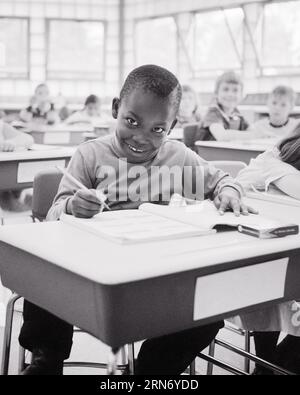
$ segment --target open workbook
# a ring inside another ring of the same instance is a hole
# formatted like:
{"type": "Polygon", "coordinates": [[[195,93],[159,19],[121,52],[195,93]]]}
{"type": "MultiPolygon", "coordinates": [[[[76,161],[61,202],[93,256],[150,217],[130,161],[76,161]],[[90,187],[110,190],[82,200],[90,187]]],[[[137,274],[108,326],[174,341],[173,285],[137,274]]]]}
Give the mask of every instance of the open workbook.
{"type": "Polygon", "coordinates": [[[80,219],[64,213],[61,217],[62,221],[76,227],[104,238],[123,244],[166,240],[198,236],[211,234],[216,232],[216,227],[232,227],[243,233],[262,238],[281,237],[293,234],[297,234],[299,230],[298,225],[288,224],[281,223],[275,220],[258,215],[253,215],[236,217],[233,213],[228,212],[224,216],[220,216],[219,212],[211,201],[206,201],[185,207],[175,207],[165,206],[148,203],[142,204],[138,210],[130,210],[103,212],[90,219],[80,219]]]}

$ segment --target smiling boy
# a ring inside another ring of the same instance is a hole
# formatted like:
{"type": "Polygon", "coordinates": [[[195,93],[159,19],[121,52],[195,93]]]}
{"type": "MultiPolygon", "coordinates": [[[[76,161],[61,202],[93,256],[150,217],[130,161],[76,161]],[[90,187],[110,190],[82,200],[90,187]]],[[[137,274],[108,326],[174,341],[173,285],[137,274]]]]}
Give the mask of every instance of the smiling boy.
{"type": "Polygon", "coordinates": [[[290,116],[295,104],[297,96],[292,88],[285,86],[278,86],[270,93],[268,100],[268,105],[269,116],[256,122],[250,126],[249,130],[253,131],[257,138],[272,138],[282,140],[294,132],[300,123],[300,119],[291,118],[290,116]]]}
{"type": "MultiPolygon", "coordinates": [[[[90,218],[101,211],[101,203],[96,196],[96,189],[103,189],[107,195],[107,202],[112,210],[137,209],[151,187],[159,185],[158,193],[150,193],[150,201],[165,203],[163,197],[166,192],[170,195],[177,190],[172,183],[160,183],[159,174],[150,170],[154,167],[159,168],[164,166],[168,168],[175,166],[182,172],[182,186],[199,184],[202,186],[194,198],[212,197],[222,214],[227,209],[233,209],[236,214],[248,214],[248,209],[241,201],[242,190],[227,174],[211,166],[182,144],[168,139],[168,135],[176,123],[176,118],[181,100],[182,90],[177,78],[170,72],[158,66],[148,65],[134,70],[126,79],[119,98],[114,98],[112,113],[117,122],[115,135],[92,141],[80,146],[71,161],[68,170],[71,174],[86,186],[89,190],[79,190],[64,176],[53,205],[48,214],[48,220],[58,220],[63,212],[79,217],[90,218]],[[134,200],[130,199],[130,188],[134,182],[139,186],[134,188],[140,191],[140,199],[134,200]],[[136,179],[130,178],[128,174],[138,168],[141,176],[136,179]],[[186,167],[194,169],[187,177],[183,171],[186,167]]],[[[24,324],[20,336],[20,342],[23,347],[33,352],[32,364],[22,373],[25,375],[50,374],[62,374],[63,360],[68,358],[71,351],[73,327],[52,315],[25,301],[24,312],[24,324]]],[[[221,322],[187,330],[183,332],[144,341],[138,356],[136,374],[165,374],[180,375],[194,359],[198,353],[209,345],[223,325],[222,321],[221,322]]]]}

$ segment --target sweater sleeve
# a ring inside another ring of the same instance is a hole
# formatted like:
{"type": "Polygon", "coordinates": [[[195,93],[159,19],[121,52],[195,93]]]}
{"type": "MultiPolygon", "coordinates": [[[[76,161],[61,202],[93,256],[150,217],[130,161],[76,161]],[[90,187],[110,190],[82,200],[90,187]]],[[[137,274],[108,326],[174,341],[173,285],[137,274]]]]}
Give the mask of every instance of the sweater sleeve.
{"type": "MultiPolygon", "coordinates": [[[[68,178],[64,176],[61,182],[59,187],[58,192],[55,198],[52,206],[49,211],[47,216],[47,220],[52,221],[58,220],[62,213],[66,213],[66,210],[69,199],[78,191],[78,187],[71,182],[68,178]]],[[[90,170],[80,149],[80,147],[75,153],[70,162],[68,168],[68,172],[90,190],[94,187],[94,182],[90,176],[90,170]]]]}
{"type": "Polygon", "coordinates": [[[251,161],[247,168],[243,169],[239,174],[237,178],[237,182],[241,184],[245,190],[251,190],[252,186],[259,190],[267,191],[271,184],[283,177],[288,175],[299,174],[299,171],[292,166],[284,162],[280,159],[278,149],[275,148],[260,155],[256,158],[251,160],[251,161]]]}
{"type": "Polygon", "coordinates": [[[206,198],[214,199],[226,187],[230,187],[234,189],[239,193],[241,197],[245,194],[240,183],[234,180],[231,176],[220,169],[218,169],[211,164],[200,157],[194,152],[188,149],[187,150],[187,154],[184,175],[184,190],[192,190],[194,194],[185,197],[194,198],[198,200],[202,200],[206,198]]]}

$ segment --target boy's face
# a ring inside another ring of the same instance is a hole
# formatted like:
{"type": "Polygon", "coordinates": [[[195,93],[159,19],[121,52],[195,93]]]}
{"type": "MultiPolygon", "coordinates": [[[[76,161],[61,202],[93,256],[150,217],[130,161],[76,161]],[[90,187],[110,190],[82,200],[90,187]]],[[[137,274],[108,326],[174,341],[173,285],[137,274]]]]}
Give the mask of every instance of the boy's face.
{"type": "Polygon", "coordinates": [[[118,99],[114,99],[113,104],[113,116],[117,121],[117,127],[116,134],[118,146],[122,156],[132,163],[141,163],[150,160],[156,156],[162,144],[170,131],[176,125],[176,115],[177,115],[170,99],[161,99],[152,93],[139,89],[135,89],[121,101],[118,99]]]}
{"type": "Polygon", "coordinates": [[[86,106],[86,110],[89,116],[94,117],[98,116],[100,111],[100,107],[99,103],[90,103],[86,106]]]}
{"type": "Polygon", "coordinates": [[[242,97],[242,88],[239,84],[233,83],[222,82],[219,87],[219,89],[217,93],[217,99],[220,105],[221,104],[225,109],[230,110],[234,110],[240,102],[242,97]]]}
{"type": "Polygon", "coordinates": [[[35,96],[38,103],[43,103],[47,101],[48,101],[49,97],[49,91],[48,87],[44,86],[41,86],[36,89],[35,96]]]}
{"type": "Polygon", "coordinates": [[[285,123],[288,119],[293,107],[292,100],[287,96],[285,96],[271,95],[268,102],[269,114],[271,123],[272,123],[276,125],[281,125],[285,123]]]}

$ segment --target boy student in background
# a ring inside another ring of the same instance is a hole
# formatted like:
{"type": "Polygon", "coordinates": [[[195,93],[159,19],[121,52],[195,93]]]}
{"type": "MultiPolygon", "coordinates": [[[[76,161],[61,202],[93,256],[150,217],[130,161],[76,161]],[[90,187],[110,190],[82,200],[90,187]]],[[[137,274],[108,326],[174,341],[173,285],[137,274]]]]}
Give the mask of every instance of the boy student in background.
{"type": "MultiPolygon", "coordinates": [[[[292,301],[258,311],[235,319],[235,323],[250,331],[255,331],[254,336],[257,356],[296,374],[300,374],[300,325],[299,321],[300,303],[292,301]],[[280,331],[288,335],[278,346],[280,331]]],[[[275,192],[286,194],[296,199],[300,200],[300,124],[292,135],[283,140],[278,146],[271,151],[267,151],[251,161],[248,167],[241,171],[236,180],[243,185],[246,190],[251,190],[253,185],[257,190],[275,192]]],[[[273,373],[265,368],[258,366],[253,374],[258,375],[270,375],[273,373]]]]}
{"type": "MultiPolygon", "coordinates": [[[[167,70],[155,65],[146,65],[132,71],[125,81],[119,97],[113,100],[113,116],[117,121],[115,134],[82,144],[73,157],[68,168],[69,172],[90,190],[74,190],[75,186],[67,177],[63,178],[53,205],[48,214],[48,220],[58,220],[63,212],[82,218],[89,218],[99,213],[101,209],[101,204],[96,195],[96,189],[104,189],[108,198],[107,202],[112,210],[137,209],[142,202],[142,197],[137,201],[130,197],[130,191],[133,186],[135,191],[140,188],[142,196],[147,196],[150,189],[155,188],[154,196],[148,197],[146,201],[161,202],[161,196],[172,195],[174,190],[172,184],[161,183],[158,172],[152,169],[175,166],[181,173],[180,182],[185,188],[196,183],[200,189],[197,196],[201,200],[204,195],[212,197],[222,214],[226,209],[233,209],[237,215],[248,214],[248,209],[241,201],[242,192],[239,185],[228,175],[211,166],[179,142],[169,140],[167,136],[176,124],[176,118],[180,105],[182,90],[177,78],[167,70]],[[130,178],[130,172],[142,167],[143,171],[137,179],[130,178]],[[189,177],[183,178],[185,166],[193,169],[189,177]],[[112,174],[112,180],[100,171],[103,166],[112,174]]],[[[26,301],[24,307],[24,324],[19,338],[22,346],[33,353],[32,363],[24,370],[23,375],[54,374],[63,374],[63,360],[68,358],[71,351],[73,327],[26,301]]],[[[223,325],[223,321],[216,323],[145,341],[138,356],[136,374],[167,374],[180,375],[195,358],[199,352],[208,346],[223,325]]]]}
{"type": "MultiPolygon", "coordinates": [[[[239,111],[237,107],[240,102],[241,102],[243,90],[243,83],[240,77],[235,72],[226,72],[217,79],[215,89],[215,96],[213,102],[208,109],[204,117],[202,124],[199,128],[190,132],[186,131],[184,139],[185,144],[190,148],[195,150],[195,142],[200,140],[205,141],[211,140],[224,141],[236,140],[242,138],[249,126],[248,123],[239,111]]],[[[249,131],[247,134],[249,139],[249,131]]]]}
{"type": "Polygon", "coordinates": [[[101,102],[99,97],[95,95],[91,95],[86,98],[83,109],[72,114],[64,121],[68,124],[78,124],[86,123],[94,125],[101,124],[111,121],[109,117],[104,115],[101,111],[101,102]]]}
{"type": "Polygon", "coordinates": [[[60,123],[61,119],[58,112],[56,111],[54,103],[51,101],[49,87],[44,83],[37,86],[35,90],[34,95],[31,99],[30,104],[26,109],[21,111],[19,116],[20,116],[21,121],[28,123],[33,122],[47,124],[51,124],[60,123]]]}
{"type": "Polygon", "coordinates": [[[198,123],[202,120],[199,111],[199,107],[197,93],[188,85],[182,85],[182,99],[179,111],[177,118],[177,127],[182,127],[187,124],[198,123]]]}
{"type": "Polygon", "coordinates": [[[293,132],[300,123],[299,119],[290,118],[291,111],[293,110],[296,100],[296,95],[292,88],[285,86],[277,86],[271,93],[268,100],[269,117],[263,119],[256,122],[250,126],[249,130],[254,132],[256,138],[275,138],[278,140],[282,140],[293,132]]]}
{"type": "Polygon", "coordinates": [[[214,103],[209,108],[203,120],[202,128],[207,132],[203,137],[203,140],[209,140],[228,141],[240,138],[244,134],[242,133],[248,129],[249,125],[237,108],[242,99],[243,89],[243,83],[240,77],[235,72],[226,72],[217,79],[215,90],[215,96],[214,103]]]}

